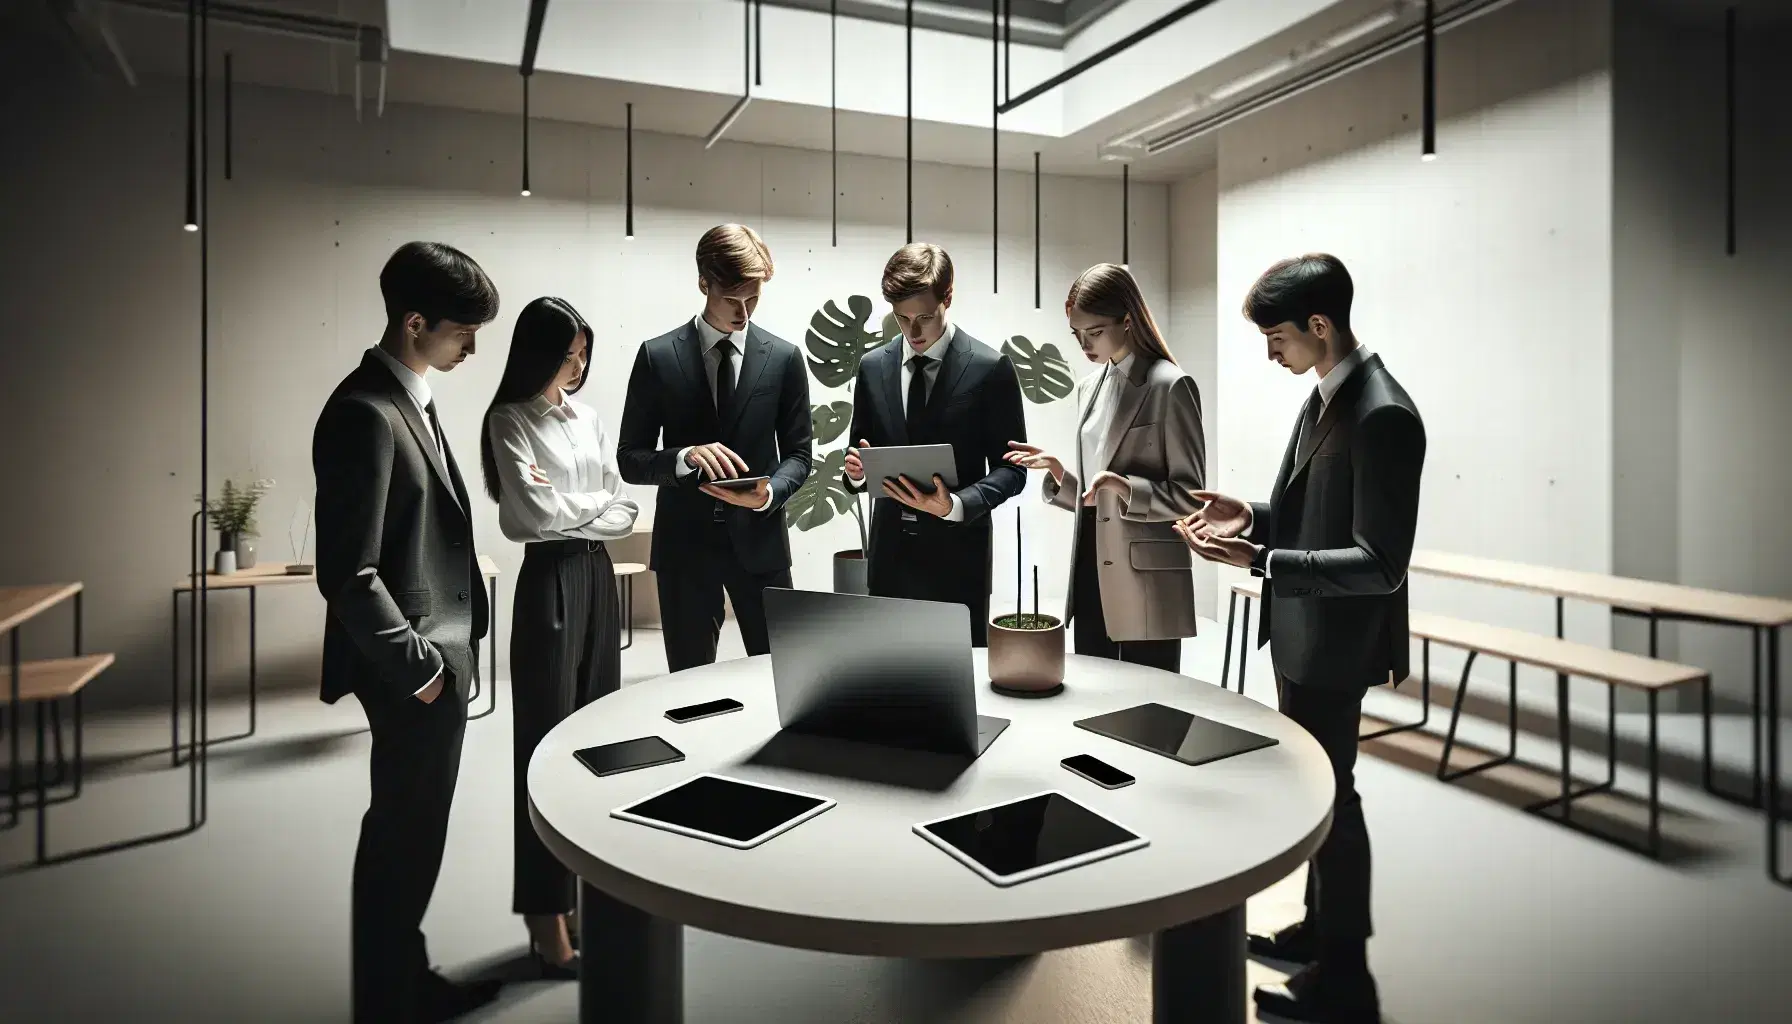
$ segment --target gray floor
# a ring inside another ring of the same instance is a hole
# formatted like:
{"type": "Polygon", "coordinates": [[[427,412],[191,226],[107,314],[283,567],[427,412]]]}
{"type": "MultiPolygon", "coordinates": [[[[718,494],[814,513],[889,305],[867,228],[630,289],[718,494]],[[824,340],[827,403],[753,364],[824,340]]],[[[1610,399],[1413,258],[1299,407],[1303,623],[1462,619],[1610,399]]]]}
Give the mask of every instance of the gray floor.
{"type": "MultiPolygon", "coordinates": [[[[1508,1022],[1742,1022],[1786,1019],[1792,895],[1764,878],[1760,816],[1704,797],[1694,786],[1665,785],[1673,836],[1698,852],[1665,866],[1510,808],[1493,773],[1473,786],[1441,784],[1426,773],[1415,744],[1368,745],[1358,774],[1375,843],[1377,937],[1370,948],[1391,1023],[1504,1024],[1508,1022]]],[[[366,739],[354,701],[328,708],[304,692],[263,698],[261,736],[213,751],[209,825],[193,837],[0,878],[0,1021],[333,1021],[346,1017],[348,877],[359,816],[366,800],[366,739]]],[[[920,963],[810,954],[695,932],[687,941],[688,1021],[804,1024],[1140,1022],[1150,1019],[1146,946],[1128,940],[996,963],[920,963]]],[[[507,700],[497,714],[470,726],[447,861],[426,926],[433,956],[452,973],[501,971],[523,951],[523,929],[508,912],[511,778],[507,700]]],[[[186,776],[145,757],[101,770],[80,802],[52,810],[51,853],[177,826],[186,820],[186,776]]],[[[572,985],[515,985],[481,1021],[574,1021],[572,985]]],[[[90,722],[89,755],[99,760],[166,742],[166,717],[146,716],[90,722]]],[[[1271,927],[1299,915],[1299,874],[1251,901],[1251,924],[1271,927]]],[[[644,630],[624,661],[631,682],[663,672],[658,634],[644,630]]],[[[1223,629],[1210,627],[1184,654],[1189,674],[1215,679],[1223,629]]],[[[0,864],[22,864],[30,856],[30,823],[0,836],[0,864]]],[[[242,706],[220,701],[211,719],[214,733],[241,727],[242,706]]],[[[1266,665],[1252,664],[1252,694],[1268,697],[1266,665]]],[[[1549,764],[1550,742],[1526,739],[1526,750],[1549,764]]],[[[1498,727],[1475,732],[1485,742],[1504,739],[1498,727]]],[[[1274,975],[1253,964],[1253,981],[1274,975]]],[[[723,656],[739,652],[731,633],[723,656]]]]}

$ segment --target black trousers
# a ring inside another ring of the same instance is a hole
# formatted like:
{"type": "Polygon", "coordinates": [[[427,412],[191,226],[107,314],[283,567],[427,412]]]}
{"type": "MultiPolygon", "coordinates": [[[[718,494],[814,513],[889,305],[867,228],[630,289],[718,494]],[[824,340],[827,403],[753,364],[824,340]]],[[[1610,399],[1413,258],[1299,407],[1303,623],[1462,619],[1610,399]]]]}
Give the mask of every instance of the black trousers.
{"type": "Polygon", "coordinates": [[[723,523],[705,523],[686,542],[690,550],[674,564],[658,566],[656,573],[662,623],[662,634],[669,672],[715,663],[718,638],[725,618],[724,591],[733,608],[748,656],[770,653],[762,591],[767,587],[791,588],[792,578],[788,567],[769,573],[750,573],[742,567],[723,523]]]}
{"type": "Polygon", "coordinates": [[[1180,672],[1181,639],[1130,641],[1114,641],[1109,636],[1101,600],[1095,533],[1095,508],[1083,507],[1078,515],[1078,533],[1073,571],[1073,610],[1071,623],[1075,653],[1180,672]]]}
{"type": "Polygon", "coordinates": [[[511,683],[514,749],[514,849],[513,912],[528,915],[571,914],[577,902],[575,877],[544,845],[530,820],[527,787],[527,766],[538,744],[555,725],[589,702],[617,690],[620,685],[620,604],[612,561],[601,541],[567,540],[528,543],[516,583],[511,632],[511,683]]]}
{"type": "Polygon", "coordinates": [[[1358,687],[1335,688],[1295,684],[1278,675],[1279,711],[1306,729],[1320,743],[1332,765],[1336,786],[1331,830],[1310,864],[1306,892],[1306,920],[1318,936],[1321,948],[1359,948],[1371,935],[1371,849],[1360,797],[1354,786],[1354,769],[1358,748],[1358,730],[1364,691],[1358,687]]]}
{"type": "Polygon", "coordinates": [[[421,927],[441,866],[466,725],[465,686],[445,667],[442,693],[428,705],[412,696],[371,690],[356,690],[371,730],[370,805],[363,818],[353,871],[351,906],[351,960],[353,1019],[359,1024],[401,1024],[417,1019],[421,986],[430,964],[421,927]]]}
{"type": "Polygon", "coordinates": [[[899,532],[876,556],[890,564],[879,564],[874,574],[877,583],[870,589],[873,596],[956,603],[968,608],[973,647],[987,647],[990,596],[986,572],[978,577],[981,583],[964,580],[965,566],[941,563],[955,557],[955,552],[945,552],[915,533],[899,532]]]}

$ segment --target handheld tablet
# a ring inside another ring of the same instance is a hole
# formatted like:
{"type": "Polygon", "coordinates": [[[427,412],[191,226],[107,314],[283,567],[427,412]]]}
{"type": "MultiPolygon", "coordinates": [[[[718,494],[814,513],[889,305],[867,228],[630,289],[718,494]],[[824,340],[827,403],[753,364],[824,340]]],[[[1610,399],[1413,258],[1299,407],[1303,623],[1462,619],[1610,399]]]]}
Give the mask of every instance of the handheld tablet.
{"type": "Polygon", "coordinates": [[[928,445],[871,447],[857,449],[868,486],[873,486],[877,494],[882,494],[881,481],[906,475],[924,493],[931,493],[933,475],[941,476],[947,488],[956,489],[958,484],[952,444],[932,444],[928,445]]]}
{"type": "Polygon", "coordinates": [[[745,491],[754,489],[760,482],[769,481],[769,476],[749,476],[706,481],[714,486],[725,489],[745,491]]]}
{"type": "Polygon", "coordinates": [[[1146,847],[1148,840],[1054,790],[1013,801],[979,808],[913,826],[913,831],[997,886],[1008,886],[1146,847]]]}
{"type": "Polygon", "coordinates": [[[1198,765],[1276,745],[1278,740],[1204,718],[1159,703],[1148,703],[1074,722],[1080,728],[1192,765],[1198,765]]]}
{"type": "Polygon", "coordinates": [[[739,849],[749,849],[820,814],[836,804],[832,799],[759,783],[750,783],[704,772],[612,812],[612,817],[739,849]]]}

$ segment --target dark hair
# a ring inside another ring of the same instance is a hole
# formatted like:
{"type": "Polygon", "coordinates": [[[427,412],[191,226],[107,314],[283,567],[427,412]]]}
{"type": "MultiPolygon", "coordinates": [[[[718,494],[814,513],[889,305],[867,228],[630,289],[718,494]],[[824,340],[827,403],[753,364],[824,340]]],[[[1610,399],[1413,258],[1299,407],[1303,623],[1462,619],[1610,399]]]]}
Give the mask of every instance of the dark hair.
{"type": "Polygon", "coordinates": [[[569,303],[560,298],[542,297],[529,302],[518,315],[504,371],[493,399],[484,416],[481,437],[481,467],[486,492],[493,501],[500,500],[501,483],[490,435],[491,418],[499,406],[528,401],[542,394],[562,366],[569,346],[574,338],[583,333],[588,346],[584,371],[569,393],[577,392],[584,386],[591,364],[590,347],[594,339],[589,325],[569,303]]]}
{"type": "Polygon", "coordinates": [[[1073,282],[1066,299],[1066,312],[1074,308],[1093,315],[1109,317],[1117,321],[1130,320],[1129,342],[1133,350],[1149,358],[1175,362],[1134,277],[1126,267],[1111,263],[1102,263],[1089,268],[1073,282]]]}
{"type": "Polygon", "coordinates": [[[444,320],[470,326],[484,325],[496,318],[500,300],[495,286],[476,262],[458,250],[441,243],[412,241],[400,246],[387,261],[379,277],[389,329],[411,313],[421,314],[430,330],[444,320]]]}
{"type": "Polygon", "coordinates": [[[1279,261],[1263,273],[1249,291],[1243,306],[1244,316],[1261,328],[1271,328],[1289,321],[1303,331],[1308,330],[1311,316],[1324,315],[1345,338],[1351,336],[1350,313],[1355,288],[1349,272],[1337,257],[1324,253],[1312,253],[1279,261]]]}
{"type": "Polygon", "coordinates": [[[887,302],[895,303],[924,293],[930,293],[937,301],[946,302],[953,296],[954,270],[951,258],[942,247],[929,243],[910,243],[897,251],[886,263],[881,284],[882,293],[887,302]]]}

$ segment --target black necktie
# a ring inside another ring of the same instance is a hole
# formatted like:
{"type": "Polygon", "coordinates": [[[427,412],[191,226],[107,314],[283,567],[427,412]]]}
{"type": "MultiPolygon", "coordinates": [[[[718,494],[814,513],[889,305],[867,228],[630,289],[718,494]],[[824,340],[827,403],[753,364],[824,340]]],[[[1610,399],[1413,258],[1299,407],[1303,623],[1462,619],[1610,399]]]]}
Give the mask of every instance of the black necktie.
{"type": "Polygon", "coordinates": [[[718,415],[724,415],[732,400],[735,384],[733,365],[733,347],[730,336],[724,336],[717,344],[719,360],[715,388],[718,415]]]}
{"type": "Polygon", "coordinates": [[[445,458],[446,451],[441,428],[435,404],[432,399],[426,406],[426,411],[431,427],[438,454],[445,458]]]}
{"type": "Polygon", "coordinates": [[[927,367],[932,361],[929,356],[917,355],[911,359],[912,373],[908,388],[906,414],[907,423],[912,429],[925,409],[927,383],[926,379],[927,367]]]}

